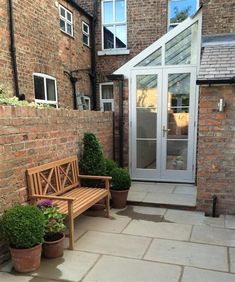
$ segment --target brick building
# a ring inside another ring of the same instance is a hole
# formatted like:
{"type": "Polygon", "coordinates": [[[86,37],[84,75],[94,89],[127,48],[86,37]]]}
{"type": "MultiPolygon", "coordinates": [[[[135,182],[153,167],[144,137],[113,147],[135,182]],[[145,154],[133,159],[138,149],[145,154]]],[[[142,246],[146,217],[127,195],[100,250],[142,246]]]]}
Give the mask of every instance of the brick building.
{"type": "Polygon", "coordinates": [[[0,72],[5,75],[0,77],[0,83],[9,93],[24,94],[27,100],[37,100],[41,103],[46,102],[58,107],[64,107],[73,108],[73,86],[68,75],[72,75],[77,78],[76,89],[77,93],[87,96],[91,96],[91,92],[92,85],[90,77],[91,69],[91,49],[85,33],[86,29],[90,24],[92,16],[80,7],[73,1],[9,1],[2,1],[0,3],[0,27],[1,31],[0,36],[1,47],[0,58],[1,62],[0,67],[0,72]],[[13,56],[15,56],[15,65],[16,70],[12,67],[13,56]],[[17,70],[17,83],[13,75],[17,70]]]}

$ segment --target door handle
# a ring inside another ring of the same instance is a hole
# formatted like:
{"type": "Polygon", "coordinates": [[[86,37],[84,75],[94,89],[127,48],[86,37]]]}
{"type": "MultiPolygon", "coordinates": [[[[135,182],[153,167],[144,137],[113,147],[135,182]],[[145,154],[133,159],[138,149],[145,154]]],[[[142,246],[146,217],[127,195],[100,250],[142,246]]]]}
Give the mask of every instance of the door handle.
{"type": "Polygon", "coordinates": [[[172,129],[167,129],[164,125],[162,130],[163,132],[163,137],[166,137],[166,133],[170,131],[172,129]]]}

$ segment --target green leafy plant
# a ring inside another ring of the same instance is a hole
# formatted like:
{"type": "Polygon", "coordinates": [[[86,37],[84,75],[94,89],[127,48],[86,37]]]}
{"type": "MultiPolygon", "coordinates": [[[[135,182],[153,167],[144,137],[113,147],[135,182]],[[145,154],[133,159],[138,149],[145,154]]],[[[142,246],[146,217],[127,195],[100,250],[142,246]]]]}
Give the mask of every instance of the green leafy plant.
{"type": "Polygon", "coordinates": [[[105,159],[106,173],[107,176],[110,176],[111,171],[116,168],[118,168],[118,165],[113,160],[105,159]]]}
{"type": "Polygon", "coordinates": [[[49,200],[45,199],[47,200],[42,200],[38,202],[37,206],[41,211],[44,216],[45,220],[45,234],[44,239],[47,241],[53,241],[60,237],[61,234],[65,231],[66,227],[64,223],[65,215],[64,215],[59,212],[57,207],[53,206],[53,203],[49,200]]]}
{"type": "MultiPolygon", "coordinates": [[[[98,141],[96,137],[93,133],[86,133],[84,134],[83,145],[84,145],[83,149],[83,153],[80,160],[80,165],[79,163],[81,174],[90,175],[96,175],[101,176],[106,174],[105,160],[103,154],[101,146],[98,141]]],[[[87,180],[83,181],[83,185],[87,185],[91,187],[98,187],[103,184],[99,181],[89,180],[90,181],[87,180]]]]}
{"type": "Polygon", "coordinates": [[[16,97],[15,96],[11,97],[7,96],[2,86],[0,86],[0,105],[15,106],[28,106],[38,108],[44,108],[51,107],[50,105],[46,104],[37,104],[33,102],[30,102],[26,100],[21,101],[16,97]]]}
{"type": "Polygon", "coordinates": [[[0,227],[1,236],[0,237],[8,242],[11,247],[16,248],[22,249],[29,248],[33,247],[43,242],[44,232],[44,228],[45,220],[43,215],[36,206],[26,205],[27,206],[17,205],[5,211],[1,219],[1,229],[0,227]]]}
{"type": "Polygon", "coordinates": [[[129,173],[126,169],[118,168],[116,168],[111,171],[110,175],[112,178],[112,185],[111,189],[116,190],[125,190],[129,189],[131,185],[131,181],[129,173]]]}

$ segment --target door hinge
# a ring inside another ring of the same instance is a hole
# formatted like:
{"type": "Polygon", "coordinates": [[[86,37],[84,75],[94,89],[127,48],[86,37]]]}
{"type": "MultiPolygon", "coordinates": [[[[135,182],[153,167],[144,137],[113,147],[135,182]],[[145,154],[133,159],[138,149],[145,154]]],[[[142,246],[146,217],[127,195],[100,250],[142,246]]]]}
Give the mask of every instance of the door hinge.
{"type": "Polygon", "coordinates": [[[194,163],[192,166],[192,170],[194,171],[194,163]]]}

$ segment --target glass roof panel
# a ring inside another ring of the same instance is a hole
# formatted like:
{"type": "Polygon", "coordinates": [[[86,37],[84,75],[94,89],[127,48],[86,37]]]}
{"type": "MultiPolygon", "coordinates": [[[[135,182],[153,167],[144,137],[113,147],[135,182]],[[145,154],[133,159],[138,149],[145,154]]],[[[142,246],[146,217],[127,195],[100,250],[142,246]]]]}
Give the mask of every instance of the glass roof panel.
{"type": "Polygon", "coordinates": [[[196,37],[197,39],[197,23],[195,23],[195,24],[189,27],[168,42],[166,44],[165,65],[169,65],[190,64],[194,64],[195,62],[194,57],[195,59],[195,53],[197,50],[196,37]]]}
{"type": "Polygon", "coordinates": [[[154,52],[147,57],[139,63],[135,66],[137,67],[142,66],[161,66],[162,62],[162,48],[160,48],[154,52]]]}

